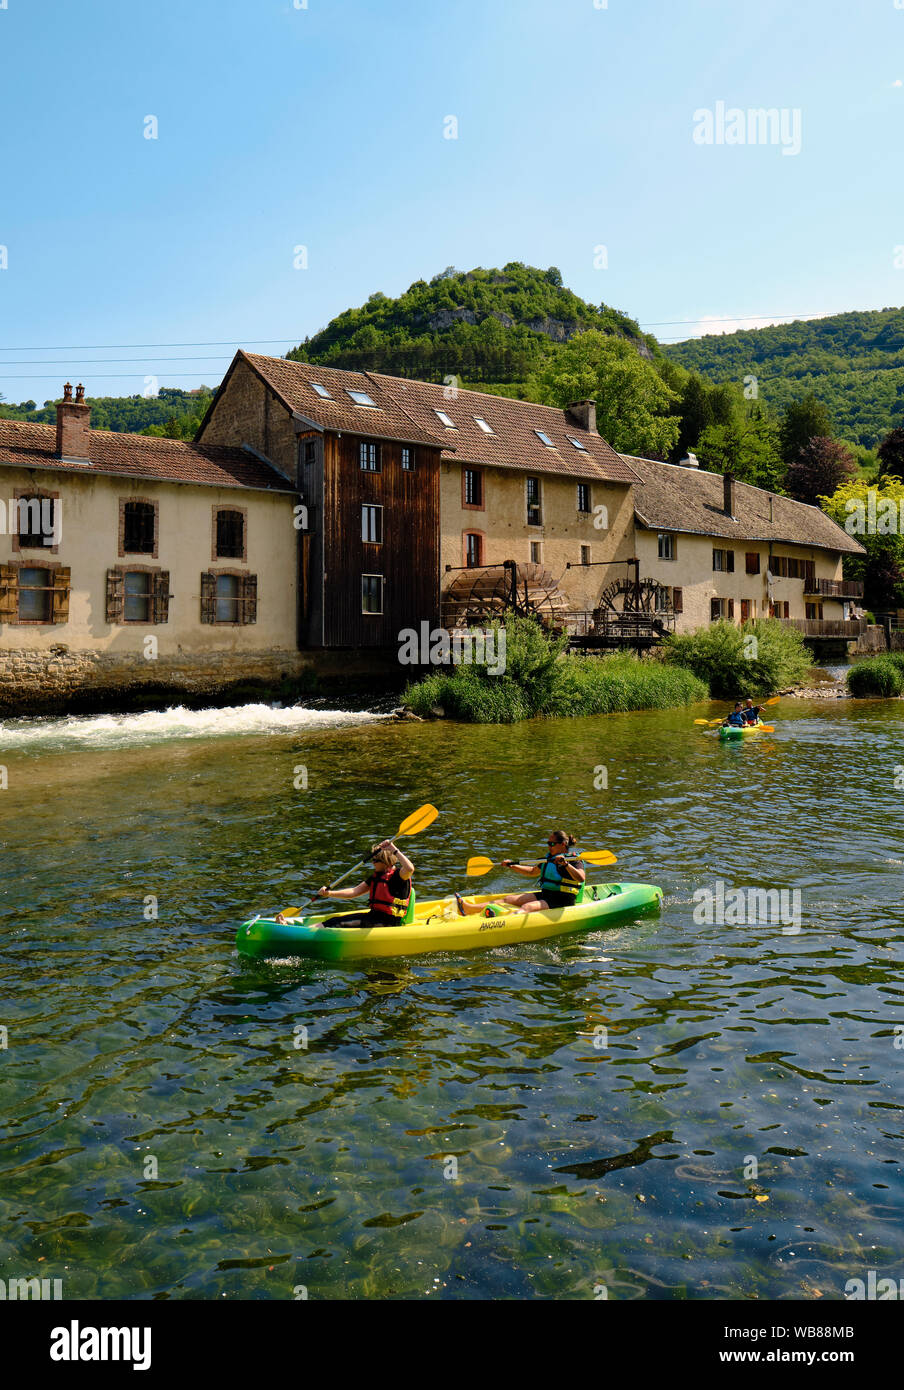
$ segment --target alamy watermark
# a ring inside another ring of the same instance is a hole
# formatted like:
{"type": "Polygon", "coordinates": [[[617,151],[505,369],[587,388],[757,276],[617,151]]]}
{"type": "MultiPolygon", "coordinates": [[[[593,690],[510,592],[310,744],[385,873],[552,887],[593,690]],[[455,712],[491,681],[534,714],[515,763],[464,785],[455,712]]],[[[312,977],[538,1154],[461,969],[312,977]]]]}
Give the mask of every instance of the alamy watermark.
{"type": "Polygon", "coordinates": [[[904,534],[904,497],[898,499],[887,496],[880,498],[876,488],[868,488],[866,502],[858,498],[848,498],[844,504],[847,515],[844,529],[850,535],[893,535],[904,534]]]}
{"type": "Polygon", "coordinates": [[[488,674],[497,676],[506,672],[506,630],[502,627],[485,631],[476,629],[457,629],[451,632],[443,628],[432,629],[427,620],[420,622],[419,629],[407,628],[398,633],[399,661],[401,665],[477,665],[486,666],[488,674]]]}
{"type": "Polygon", "coordinates": [[[62,508],[59,499],[30,497],[9,499],[6,504],[0,498],[0,534],[35,537],[40,536],[42,545],[50,547],[60,545],[62,538],[62,508]]]}
{"type": "Polygon", "coordinates": [[[694,901],[693,920],[697,925],[764,926],[780,926],[784,935],[796,935],[801,931],[802,911],[801,893],[799,889],[728,888],[721,879],[714,886],[697,889],[692,896],[694,901]]]}
{"type": "Polygon", "coordinates": [[[800,153],[802,142],[802,113],[800,108],[748,108],[730,107],[722,100],[716,102],[714,108],[698,108],[693,115],[694,126],[693,139],[697,145],[762,145],[781,146],[783,156],[795,156],[800,153]]]}

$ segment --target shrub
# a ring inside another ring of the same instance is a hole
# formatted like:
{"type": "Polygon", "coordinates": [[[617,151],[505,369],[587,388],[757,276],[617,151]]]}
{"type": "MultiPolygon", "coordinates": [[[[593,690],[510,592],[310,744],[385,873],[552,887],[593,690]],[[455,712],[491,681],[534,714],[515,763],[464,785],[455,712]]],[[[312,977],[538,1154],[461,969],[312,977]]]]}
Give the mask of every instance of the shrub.
{"type": "Polygon", "coordinates": [[[856,698],[879,697],[889,698],[900,695],[904,689],[904,661],[901,654],[892,654],[900,659],[894,660],[888,655],[869,658],[853,666],[847,673],[847,683],[851,694],[856,698]]]}
{"type": "Polygon", "coordinates": [[[707,684],[713,699],[732,699],[769,695],[780,689],[794,685],[804,678],[812,663],[800,632],[774,619],[761,619],[738,626],[731,622],[721,621],[691,634],[671,635],[664,640],[665,662],[689,670],[707,684]],[[751,656],[750,637],[757,639],[751,656]]]}

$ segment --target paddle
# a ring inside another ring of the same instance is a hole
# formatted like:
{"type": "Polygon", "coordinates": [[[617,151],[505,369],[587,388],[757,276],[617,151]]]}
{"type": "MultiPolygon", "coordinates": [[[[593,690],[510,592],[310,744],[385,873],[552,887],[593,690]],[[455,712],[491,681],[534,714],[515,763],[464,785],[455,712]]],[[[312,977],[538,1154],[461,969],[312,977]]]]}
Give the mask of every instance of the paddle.
{"type": "MultiPolygon", "coordinates": [[[[474,856],[467,861],[466,872],[468,876],[480,876],[487,873],[494,867],[503,866],[483,856],[474,856]]],[[[616,856],[609,851],[591,851],[580,853],[579,858],[587,864],[598,866],[604,866],[613,864],[617,862],[616,856]]]]}
{"type": "MultiPolygon", "coordinates": [[[[416,835],[430,826],[439,815],[438,809],[428,803],[404,819],[393,839],[416,835]]],[[[354,874],[367,866],[369,858],[358,863],[328,886],[330,892],[354,874]]],[[[297,916],[318,899],[316,894],[296,909],[284,909],[281,915],[288,917],[297,916]]]]}
{"type": "MultiPolygon", "coordinates": [[[[713,720],[697,719],[693,721],[695,725],[707,727],[714,727],[725,722],[724,718],[718,718],[713,720]]],[[[762,708],[775,705],[780,702],[781,696],[775,696],[763,702],[762,708]]],[[[769,732],[774,732],[774,728],[769,728],[769,732]]]]}

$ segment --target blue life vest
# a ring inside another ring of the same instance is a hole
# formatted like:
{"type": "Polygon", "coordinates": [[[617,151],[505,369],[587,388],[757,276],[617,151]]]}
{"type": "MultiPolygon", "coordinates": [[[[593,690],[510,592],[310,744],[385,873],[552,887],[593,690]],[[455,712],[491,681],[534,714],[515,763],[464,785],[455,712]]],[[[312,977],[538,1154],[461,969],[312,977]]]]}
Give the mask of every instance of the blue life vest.
{"type": "Polygon", "coordinates": [[[734,727],[741,727],[747,722],[742,712],[738,711],[730,714],[727,721],[728,725],[734,727]]]}
{"type": "MultiPolygon", "coordinates": [[[[548,854],[542,864],[538,888],[540,892],[545,888],[553,891],[570,894],[576,897],[583,886],[582,882],[565,875],[560,870],[554,861],[555,856],[548,854]]],[[[567,850],[562,852],[565,858],[575,863],[579,862],[580,856],[572,850],[567,850]]]]}

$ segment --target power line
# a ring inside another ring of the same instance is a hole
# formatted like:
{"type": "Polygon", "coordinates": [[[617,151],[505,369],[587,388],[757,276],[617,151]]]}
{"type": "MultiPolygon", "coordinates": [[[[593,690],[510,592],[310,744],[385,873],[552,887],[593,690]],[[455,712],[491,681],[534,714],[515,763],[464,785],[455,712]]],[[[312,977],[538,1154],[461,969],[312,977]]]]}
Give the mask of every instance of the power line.
{"type": "Polygon", "coordinates": [[[242,342],[252,345],[262,345],[285,342],[295,342],[297,335],[287,335],[279,338],[260,340],[226,340],[211,342],[204,341],[160,344],[122,344],[100,345],[60,345],[45,347],[0,347],[0,352],[23,351],[38,351],[42,352],[59,350],[72,351],[117,350],[135,350],[143,348],[172,348],[206,346],[241,346],[242,342]]]}
{"type": "MultiPolygon", "coordinates": [[[[792,320],[796,319],[805,320],[826,318],[836,316],[836,314],[817,313],[819,314],[758,314],[743,316],[734,315],[718,316],[701,316],[695,319],[671,321],[646,321],[638,325],[642,327],[680,326],[691,324],[726,322],[748,322],[761,319],[777,320],[779,319],[792,320]]],[[[846,311],[837,311],[841,313],[846,311]]]]}
{"type": "MultiPolygon", "coordinates": [[[[150,362],[173,362],[196,361],[202,360],[212,362],[232,361],[231,357],[222,355],[218,356],[195,355],[186,357],[146,358],[128,359],[95,359],[91,360],[77,359],[79,370],[97,365],[104,365],[110,363],[118,364],[150,362]]],[[[54,360],[36,359],[13,359],[0,364],[0,370],[7,365],[52,365],[65,367],[75,365],[77,360],[71,359],[54,360]]]]}

